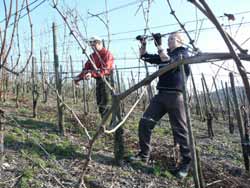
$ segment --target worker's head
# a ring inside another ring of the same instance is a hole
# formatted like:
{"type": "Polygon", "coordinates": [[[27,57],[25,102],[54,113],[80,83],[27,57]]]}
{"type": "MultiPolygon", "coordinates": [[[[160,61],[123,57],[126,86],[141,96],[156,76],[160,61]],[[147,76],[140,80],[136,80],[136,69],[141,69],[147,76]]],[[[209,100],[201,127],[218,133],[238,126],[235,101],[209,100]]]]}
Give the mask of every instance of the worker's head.
{"type": "Polygon", "coordinates": [[[102,39],[100,37],[96,36],[92,36],[89,40],[89,42],[91,46],[94,50],[100,51],[103,47],[102,39]]]}
{"type": "Polygon", "coordinates": [[[181,34],[182,33],[176,32],[174,32],[170,34],[168,40],[168,45],[170,50],[174,50],[175,48],[180,47],[182,46],[184,41],[183,42],[183,38],[181,34]]]}

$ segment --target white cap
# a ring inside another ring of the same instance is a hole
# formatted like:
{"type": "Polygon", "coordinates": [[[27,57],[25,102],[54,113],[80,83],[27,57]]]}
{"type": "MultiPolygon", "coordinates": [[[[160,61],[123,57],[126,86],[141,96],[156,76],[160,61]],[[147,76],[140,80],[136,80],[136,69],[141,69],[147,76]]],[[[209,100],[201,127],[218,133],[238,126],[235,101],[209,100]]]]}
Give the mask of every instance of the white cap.
{"type": "Polygon", "coordinates": [[[100,37],[96,36],[92,36],[89,40],[89,42],[98,41],[102,41],[102,39],[100,37]]]}

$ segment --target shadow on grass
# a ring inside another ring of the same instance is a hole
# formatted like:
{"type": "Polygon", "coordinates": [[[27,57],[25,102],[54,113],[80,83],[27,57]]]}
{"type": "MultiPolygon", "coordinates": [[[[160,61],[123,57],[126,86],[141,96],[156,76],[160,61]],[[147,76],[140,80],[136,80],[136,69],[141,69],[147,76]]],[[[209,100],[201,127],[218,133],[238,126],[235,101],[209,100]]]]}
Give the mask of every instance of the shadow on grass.
{"type": "Polygon", "coordinates": [[[38,129],[43,130],[45,130],[51,132],[58,132],[56,125],[52,123],[40,121],[32,119],[24,119],[26,120],[15,119],[22,128],[38,130],[38,129]]]}
{"type": "MultiPolygon", "coordinates": [[[[142,162],[138,162],[130,161],[129,159],[125,158],[123,162],[119,165],[116,164],[114,158],[112,154],[108,155],[106,154],[93,152],[92,156],[92,160],[97,163],[109,166],[115,166],[123,168],[125,170],[133,169],[135,171],[146,174],[151,174],[166,177],[165,172],[167,171],[173,175],[174,175],[173,169],[171,168],[173,164],[172,159],[166,160],[172,164],[162,164],[161,168],[158,169],[159,165],[146,164],[142,162]]],[[[86,159],[86,155],[80,152],[79,151],[79,146],[69,144],[53,143],[48,143],[40,142],[43,148],[53,157],[57,160],[64,159],[68,159],[72,160],[77,159],[82,160],[86,159]]],[[[24,151],[31,155],[37,155],[42,158],[48,158],[47,154],[37,145],[34,140],[30,139],[26,139],[25,141],[21,141],[17,138],[11,135],[6,135],[4,140],[6,149],[10,149],[19,152],[24,151]]]]}
{"type": "Polygon", "coordinates": [[[135,162],[130,160],[129,157],[125,157],[123,161],[122,160],[120,164],[117,164],[113,156],[102,154],[104,153],[93,153],[92,158],[92,160],[100,164],[111,166],[115,166],[120,167],[126,169],[132,168],[134,170],[139,171],[146,174],[153,174],[154,172],[154,167],[153,167],[142,162],[135,162]]]}
{"type": "MultiPolygon", "coordinates": [[[[78,150],[78,146],[73,145],[69,144],[57,143],[59,144],[51,143],[45,143],[39,142],[44,149],[51,155],[55,156],[57,160],[58,159],[77,159],[75,158],[83,159],[84,155],[81,153],[76,150],[78,150]]],[[[6,135],[4,139],[5,147],[12,150],[19,151],[24,150],[31,154],[36,154],[42,157],[47,157],[46,153],[42,149],[36,142],[35,140],[29,139],[25,140],[24,142],[20,141],[15,137],[11,135],[6,135]]]]}

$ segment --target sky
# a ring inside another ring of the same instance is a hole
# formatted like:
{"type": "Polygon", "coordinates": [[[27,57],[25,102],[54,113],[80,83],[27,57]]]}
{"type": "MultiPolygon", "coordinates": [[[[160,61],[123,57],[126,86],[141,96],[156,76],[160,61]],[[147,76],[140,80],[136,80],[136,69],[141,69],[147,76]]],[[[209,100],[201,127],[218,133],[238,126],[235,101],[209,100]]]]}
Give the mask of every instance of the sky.
{"type": "MultiPolygon", "coordinates": [[[[96,16],[91,16],[91,14],[99,14],[100,18],[104,20],[108,19],[108,25],[111,41],[109,47],[116,60],[115,63],[124,76],[131,77],[131,70],[136,78],[138,75],[138,68],[128,69],[121,69],[125,67],[132,67],[145,66],[136,59],[138,55],[138,41],[134,40],[137,35],[143,34],[146,27],[146,23],[143,14],[142,8],[138,8],[142,0],[57,0],[59,9],[67,12],[67,16],[77,14],[77,25],[83,37],[86,38],[95,35],[100,36],[107,41],[108,31],[102,21],[96,16]],[[105,13],[107,3],[108,14],[105,13]]],[[[39,59],[40,49],[44,53],[44,57],[47,61],[49,70],[53,70],[53,48],[51,27],[53,22],[57,24],[58,44],[58,50],[60,63],[65,71],[69,70],[67,63],[70,54],[72,56],[75,72],[80,71],[83,64],[86,60],[79,47],[69,32],[58,13],[52,6],[51,0],[29,0],[30,3],[34,3],[30,6],[34,33],[34,55],[39,59]]],[[[170,0],[171,4],[177,16],[182,23],[185,23],[185,28],[189,31],[192,39],[196,39],[196,46],[203,52],[229,52],[219,33],[210,22],[206,19],[202,13],[186,0],[170,0]]],[[[245,0],[208,0],[207,2],[220,22],[229,33],[231,33],[240,44],[250,37],[250,0],[245,0]],[[224,13],[230,13],[235,15],[235,21],[230,21],[224,16],[224,13]]],[[[151,4],[148,15],[149,20],[148,25],[149,29],[145,34],[156,33],[167,33],[181,29],[171,14],[166,0],[154,0],[151,4]]],[[[197,87],[201,88],[200,77],[203,72],[211,89],[212,87],[212,78],[218,70],[218,67],[209,63],[204,64],[191,65],[194,74],[197,87]]],[[[24,16],[20,21],[19,26],[21,53],[21,57],[25,59],[30,43],[30,33],[28,25],[28,17],[24,16]]],[[[229,80],[228,71],[220,70],[218,74],[217,80],[220,84],[220,79],[224,82],[229,80]]],[[[232,61],[226,61],[223,66],[231,70],[237,71],[236,67],[232,61]]],[[[148,41],[148,52],[153,53],[157,53],[152,41],[148,41]]],[[[140,68],[141,73],[139,79],[144,78],[145,69],[140,68]]],[[[18,43],[14,43],[15,48],[12,52],[13,58],[17,53],[16,47],[18,43]]],[[[241,79],[235,74],[237,80],[235,85],[241,85],[241,79]]],[[[167,38],[163,38],[163,46],[167,49],[167,38]]],[[[250,41],[243,45],[244,48],[250,49],[250,41]]],[[[248,62],[242,62],[248,71],[250,69],[248,62]]],[[[4,11],[0,11],[0,21],[2,20],[4,11]]],[[[3,10],[3,3],[0,3],[0,10],[3,10]]],[[[153,67],[149,69],[152,72],[157,69],[153,67]]],[[[20,7],[23,0],[18,0],[20,7]]],[[[85,42],[78,36],[82,44],[85,42]]],[[[144,2],[145,11],[147,6],[144,2]]],[[[87,53],[91,52],[88,47],[87,53]]],[[[0,25],[3,28],[3,21],[0,25]]],[[[25,9],[22,14],[26,13],[25,9]]],[[[9,0],[5,1],[9,4],[9,0]]],[[[185,44],[188,44],[188,39],[185,44]]],[[[215,63],[219,65],[222,63],[215,63]]]]}

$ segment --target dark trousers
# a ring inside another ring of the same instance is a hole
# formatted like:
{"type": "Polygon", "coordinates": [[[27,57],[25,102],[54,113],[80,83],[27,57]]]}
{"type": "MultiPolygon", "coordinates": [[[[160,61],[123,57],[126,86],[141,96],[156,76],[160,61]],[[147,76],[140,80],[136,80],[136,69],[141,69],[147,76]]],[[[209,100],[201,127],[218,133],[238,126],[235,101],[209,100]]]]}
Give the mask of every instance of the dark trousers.
{"type": "MultiPolygon", "coordinates": [[[[96,78],[96,100],[98,107],[99,112],[101,115],[102,118],[108,110],[109,108],[108,106],[110,102],[111,98],[111,92],[107,85],[105,83],[101,78],[96,78]]],[[[111,80],[109,78],[109,77],[106,77],[107,81],[111,80]]]]}
{"type": "Polygon", "coordinates": [[[190,148],[188,134],[188,130],[186,124],[186,118],[184,102],[182,93],[178,92],[166,92],[168,91],[161,92],[160,90],[159,94],[155,95],[150,102],[150,104],[144,113],[139,123],[139,142],[141,151],[140,154],[144,157],[149,157],[150,151],[151,150],[150,145],[151,135],[156,123],[167,113],[168,113],[173,134],[174,139],[174,143],[180,145],[180,151],[183,161],[190,162],[191,160],[190,148]]]}

